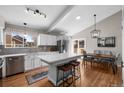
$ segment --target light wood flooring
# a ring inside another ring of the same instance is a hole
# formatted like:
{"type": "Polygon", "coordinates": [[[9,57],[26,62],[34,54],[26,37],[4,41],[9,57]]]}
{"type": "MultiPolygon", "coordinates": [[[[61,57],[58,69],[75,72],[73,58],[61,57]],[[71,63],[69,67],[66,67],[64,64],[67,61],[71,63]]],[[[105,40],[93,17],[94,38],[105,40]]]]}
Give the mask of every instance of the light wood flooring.
{"type": "MultiPolygon", "coordinates": [[[[118,73],[114,75],[112,72],[111,68],[109,69],[108,69],[104,66],[98,66],[97,64],[93,64],[92,68],[89,63],[86,65],[82,64],[80,65],[81,69],[81,79],[79,79],[74,83],[76,84],[72,84],[71,87],[108,87],[117,86],[121,86],[122,81],[121,74],[121,68],[118,68],[118,73]]],[[[37,82],[30,85],[28,85],[28,83],[25,77],[26,75],[33,74],[37,73],[41,71],[45,71],[49,69],[46,67],[45,67],[43,68],[36,69],[32,71],[19,74],[8,77],[0,80],[0,85],[3,87],[54,87],[52,83],[47,79],[49,78],[45,78],[41,80],[40,80],[37,82]]]]}

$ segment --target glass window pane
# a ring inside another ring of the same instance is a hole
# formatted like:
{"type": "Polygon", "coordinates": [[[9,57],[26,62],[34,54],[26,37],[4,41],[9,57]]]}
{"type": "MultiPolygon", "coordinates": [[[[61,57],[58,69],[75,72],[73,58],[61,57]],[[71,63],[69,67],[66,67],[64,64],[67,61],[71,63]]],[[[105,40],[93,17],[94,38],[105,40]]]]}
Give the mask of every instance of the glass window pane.
{"type": "Polygon", "coordinates": [[[37,38],[33,38],[33,35],[30,34],[30,36],[27,32],[25,36],[25,33],[18,34],[20,33],[16,32],[7,32],[9,33],[5,33],[6,39],[6,45],[5,43],[6,47],[12,47],[10,48],[19,47],[36,47],[37,45],[37,38]]]}

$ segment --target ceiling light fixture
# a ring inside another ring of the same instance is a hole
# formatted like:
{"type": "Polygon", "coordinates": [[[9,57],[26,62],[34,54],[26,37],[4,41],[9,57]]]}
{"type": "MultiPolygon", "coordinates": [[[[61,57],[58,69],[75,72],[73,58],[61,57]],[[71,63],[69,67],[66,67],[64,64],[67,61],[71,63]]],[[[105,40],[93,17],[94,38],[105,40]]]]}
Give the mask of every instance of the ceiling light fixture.
{"type": "Polygon", "coordinates": [[[34,14],[32,15],[36,15],[43,16],[45,18],[46,18],[46,14],[42,12],[41,12],[37,9],[34,10],[30,8],[26,8],[25,12],[26,10],[26,13],[30,13],[29,12],[34,14]]]}
{"type": "Polygon", "coordinates": [[[28,13],[29,13],[29,8],[26,8],[25,12],[28,13]]]}
{"type": "Polygon", "coordinates": [[[96,14],[94,14],[94,31],[93,29],[90,33],[92,38],[99,38],[100,36],[100,34],[101,30],[96,29],[96,14]]]}
{"type": "Polygon", "coordinates": [[[79,16],[77,16],[76,19],[78,20],[82,17],[79,16]]]}

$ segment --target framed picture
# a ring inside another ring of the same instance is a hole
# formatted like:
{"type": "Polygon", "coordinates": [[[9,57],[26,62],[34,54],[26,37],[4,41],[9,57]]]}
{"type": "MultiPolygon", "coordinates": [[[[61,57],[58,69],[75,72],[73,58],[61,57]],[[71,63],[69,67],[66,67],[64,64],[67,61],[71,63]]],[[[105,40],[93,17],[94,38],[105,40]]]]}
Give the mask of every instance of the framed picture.
{"type": "Polygon", "coordinates": [[[85,46],[85,41],[83,40],[79,40],[79,48],[84,48],[85,46]]]}
{"type": "Polygon", "coordinates": [[[113,36],[111,37],[107,37],[99,38],[97,39],[97,43],[98,47],[115,47],[115,37],[113,36]]]}

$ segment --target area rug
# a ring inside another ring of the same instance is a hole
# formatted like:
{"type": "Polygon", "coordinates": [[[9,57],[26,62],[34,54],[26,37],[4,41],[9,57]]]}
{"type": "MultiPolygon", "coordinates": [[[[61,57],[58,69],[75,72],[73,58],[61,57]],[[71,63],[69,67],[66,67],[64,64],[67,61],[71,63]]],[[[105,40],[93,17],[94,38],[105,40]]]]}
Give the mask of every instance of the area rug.
{"type": "Polygon", "coordinates": [[[32,75],[29,75],[25,76],[29,85],[34,83],[38,81],[47,77],[48,71],[43,72],[32,75]]]}

